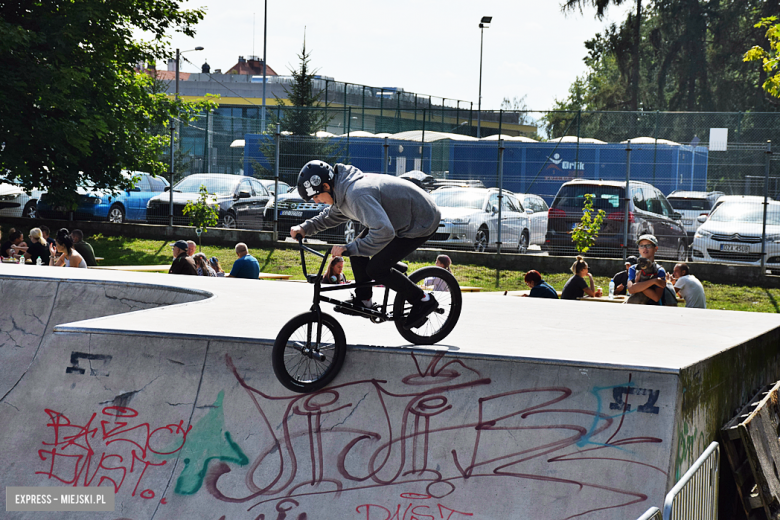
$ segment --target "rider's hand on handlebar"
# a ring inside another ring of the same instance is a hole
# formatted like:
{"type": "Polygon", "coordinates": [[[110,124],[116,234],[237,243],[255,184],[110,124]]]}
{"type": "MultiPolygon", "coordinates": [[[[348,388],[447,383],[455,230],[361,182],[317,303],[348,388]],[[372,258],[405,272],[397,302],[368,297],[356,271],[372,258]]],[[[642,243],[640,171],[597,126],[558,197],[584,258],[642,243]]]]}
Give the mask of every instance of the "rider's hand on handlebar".
{"type": "Polygon", "coordinates": [[[294,226],[290,228],[290,236],[295,239],[297,235],[301,235],[302,238],[306,236],[305,232],[301,226],[294,226]]]}
{"type": "Polygon", "coordinates": [[[344,252],[347,250],[345,246],[339,245],[335,245],[331,250],[331,256],[343,256],[344,252]]]}

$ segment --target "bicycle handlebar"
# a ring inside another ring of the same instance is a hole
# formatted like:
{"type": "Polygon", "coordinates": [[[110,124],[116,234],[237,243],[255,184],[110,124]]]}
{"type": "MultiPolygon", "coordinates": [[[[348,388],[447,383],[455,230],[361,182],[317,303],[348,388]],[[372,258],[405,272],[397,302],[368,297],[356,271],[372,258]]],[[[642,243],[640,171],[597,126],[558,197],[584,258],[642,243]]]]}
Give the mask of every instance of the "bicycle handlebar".
{"type": "Polygon", "coordinates": [[[326,260],[328,253],[321,253],[303,244],[303,238],[304,238],[301,234],[297,234],[295,238],[298,240],[300,249],[301,259],[303,272],[304,276],[308,279],[309,275],[306,266],[305,256],[304,252],[307,251],[320,257],[323,259],[319,272],[319,276],[321,276],[325,266],[326,260]]]}

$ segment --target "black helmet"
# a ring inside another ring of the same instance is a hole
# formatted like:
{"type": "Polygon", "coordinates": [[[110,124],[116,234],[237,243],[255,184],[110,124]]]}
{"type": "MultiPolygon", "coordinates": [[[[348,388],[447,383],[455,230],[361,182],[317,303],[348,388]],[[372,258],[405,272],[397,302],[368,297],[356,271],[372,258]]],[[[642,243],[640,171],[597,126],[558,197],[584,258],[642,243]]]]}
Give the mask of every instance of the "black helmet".
{"type": "Polygon", "coordinates": [[[323,161],[318,160],[314,160],[307,163],[300,171],[297,182],[297,189],[300,196],[307,202],[311,200],[314,196],[323,192],[323,184],[328,183],[333,188],[334,171],[333,167],[323,161]]]}

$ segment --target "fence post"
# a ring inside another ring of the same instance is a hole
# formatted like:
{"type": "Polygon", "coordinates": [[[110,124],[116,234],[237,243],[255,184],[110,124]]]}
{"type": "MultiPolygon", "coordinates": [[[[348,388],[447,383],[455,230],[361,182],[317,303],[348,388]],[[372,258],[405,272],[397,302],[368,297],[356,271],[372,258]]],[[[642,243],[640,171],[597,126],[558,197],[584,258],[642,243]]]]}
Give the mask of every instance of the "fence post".
{"type": "Polygon", "coordinates": [[[383,173],[386,174],[388,173],[388,160],[389,150],[388,137],[384,137],[384,142],[383,146],[384,152],[383,157],[384,155],[383,166],[383,173]]]}
{"type": "Polygon", "coordinates": [[[277,124],[275,134],[275,150],[274,173],[275,184],[274,197],[274,209],[273,238],[274,242],[278,241],[278,193],[279,171],[280,146],[281,136],[280,124],[278,121],[277,124]]]}
{"type": "Polygon", "coordinates": [[[421,171],[425,172],[424,165],[424,157],[425,135],[425,130],[426,122],[425,118],[426,112],[425,114],[425,109],[422,109],[423,114],[422,125],[421,148],[420,147],[421,157],[421,171]]]}
{"type": "MultiPolygon", "coordinates": [[[[347,95],[348,83],[344,83],[344,116],[346,119],[347,113],[346,115],[347,99],[347,95]]],[[[344,124],[344,128],[345,130],[347,126],[347,122],[345,119],[344,124]]]]}
{"type": "MultiPolygon", "coordinates": [[[[169,199],[169,226],[173,227],[173,191],[174,181],[175,159],[174,147],[175,127],[174,119],[171,119],[170,124],[170,176],[169,199]]],[[[72,220],[72,212],[70,212],[70,216],[69,220],[72,220]]]]}
{"type": "Polygon", "coordinates": [[[631,144],[630,138],[627,142],[626,151],[626,184],[624,192],[624,211],[622,255],[624,263],[628,255],[627,251],[628,247],[629,208],[630,194],[630,168],[631,144]]]}
{"type": "Polygon", "coordinates": [[[383,117],[384,95],[384,88],[381,88],[380,93],[380,108],[379,125],[375,124],[375,128],[376,128],[375,132],[380,133],[384,131],[383,117]]]}
{"type": "Polygon", "coordinates": [[[577,117],[577,141],[575,157],[575,172],[579,170],[579,157],[580,143],[581,121],[581,110],[578,110],[577,117]]]}
{"type": "Polygon", "coordinates": [[[766,276],[766,227],[768,207],[768,194],[769,186],[770,164],[772,152],[771,149],[771,141],[767,141],[767,145],[765,155],[765,168],[764,191],[763,214],[761,257],[761,275],[766,276]]]}
{"type": "Polygon", "coordinates": [[[498,139],[498,186],[499,190],[498,199],[498,217],[497,250],[497,254],[501,255],[502,237],[502,220],[501,222],[503,199],[503,159],[505,147],[503,139],[498,139]]]}
{"type": "Polygon", "coordinates": [[[362,104],[361,125],[361,130],[365,131],[365,92],[366,88],[367,87],[363,86],[362,99],[362,104]]]}

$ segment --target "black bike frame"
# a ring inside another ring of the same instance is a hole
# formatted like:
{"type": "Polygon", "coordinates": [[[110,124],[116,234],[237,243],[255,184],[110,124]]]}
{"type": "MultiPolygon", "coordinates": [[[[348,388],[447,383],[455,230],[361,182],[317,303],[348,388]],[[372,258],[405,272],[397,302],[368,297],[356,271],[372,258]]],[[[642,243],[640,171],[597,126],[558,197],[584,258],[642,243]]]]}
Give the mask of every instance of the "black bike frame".
{"type": "MultiPolygon", "coordinates": [[[[379,309],[358,309],[348,302],[323,296],[322,293],[327,292],[379,286],[381,284],[375,281],[356,283],[341,284],[330,287],[322,287],[322,276],[329,254],[327,253],[321,253],[303,244],[302,238],[298,238],[303,272],[307,282],[314,285],[314,290],[313,303],[311,310],[317,313],[319,325],[321,329],[321,311],[319,303],[323,301],[329,303],[349,308],[355,312],[368,317],[381,321],[388,321],[393,319],[392,313],[387,311],[389,299],[389,288],[385,287],[383,302],[379,309]],[[317,275],[309,274],[306,267],[305,250],[322,258],[322,262],[317,275]]],[[[319,340],[319,329],[318,331],[318,342],[319,340]]]]}

